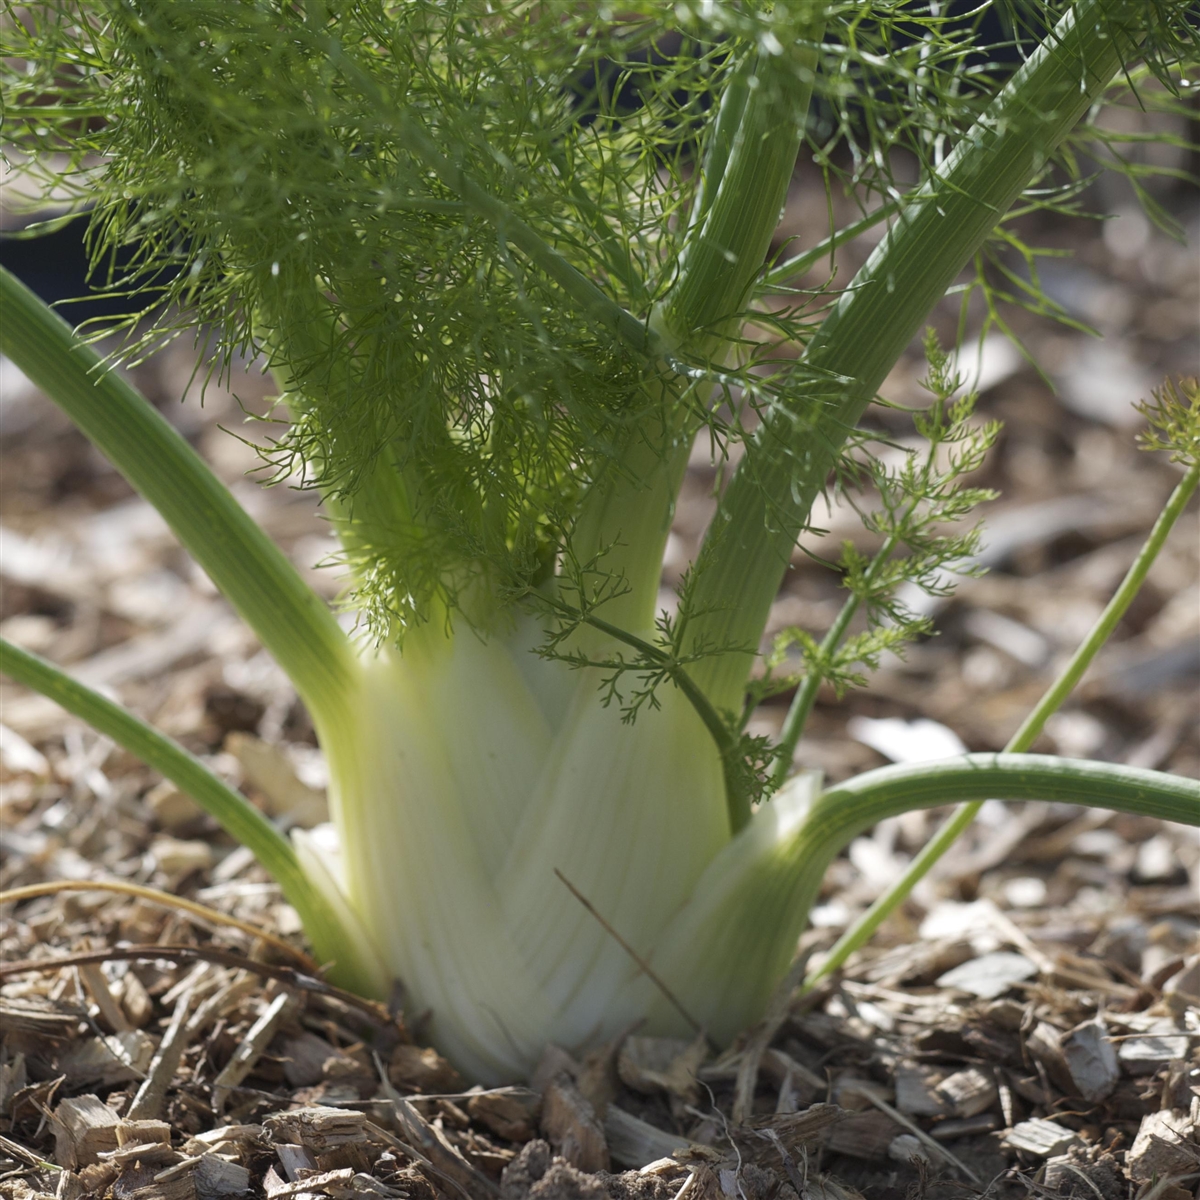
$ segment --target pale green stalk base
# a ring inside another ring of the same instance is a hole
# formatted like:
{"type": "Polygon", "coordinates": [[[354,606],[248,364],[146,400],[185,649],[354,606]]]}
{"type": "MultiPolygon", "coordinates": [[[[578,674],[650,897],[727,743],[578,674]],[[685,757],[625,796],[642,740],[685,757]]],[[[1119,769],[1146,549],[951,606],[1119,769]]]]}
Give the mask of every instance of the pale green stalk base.
{"type": "MultiPolygon", "coordinates": [[[[1200,482],[1200,465],[1191,467],[1172,493],[1146,541],[1118,589],[1070,661],[1006,745],[1005,752],[1022,752],[1032,747],[1048,719],[1070,695],[1131,604],[1174,525],[1200,482]]],[[[852,953],[865,944],[889,915],[910,895],[913,889],[973,821],[982,807],[983,799],[962,803],[924,847],[899,879],[861,915],[839,939],[805,981],[805,991],[843,965],[852,953]]]]}
{"type": "MultiPolygon", "coordinates": [[[[717,1040],[724,1043],[759,1018],[774,988],[785,974],[830,862],[861,832],[883,818],[957,799],[1049,800],[1128,811],[1195,826],[1200,825],[1200,782],[1127,767],[1022,754],[975,754],[939,763],[891,766],[872,771],[824,793],[809,808],[806,793],[812,789],[811,776],[797,775],[770,803],[760,808],[748,828],[715,858],[686,907],[674,918],[649,961],[717,1040]]],[[[670,1007],[656,1000],[651,1021],[665,1027],[672,1020],[670,1007]]]]}

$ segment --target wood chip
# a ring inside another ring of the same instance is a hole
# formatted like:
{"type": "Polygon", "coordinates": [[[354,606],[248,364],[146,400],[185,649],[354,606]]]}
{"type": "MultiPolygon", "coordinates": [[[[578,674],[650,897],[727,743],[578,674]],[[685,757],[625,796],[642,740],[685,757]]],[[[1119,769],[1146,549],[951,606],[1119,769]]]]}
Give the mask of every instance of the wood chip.
{"type": "Polygon", "coordinates": [[[1076,1026],[1062,1044],[1062,1053],[1076,1094],[1093,1103],[1101,1101],[1112,1093],[1120,1077],[1117,1052],[1109,1036],[1106,1024],[1101,1017],[1076,1026]]]}
{"type": "Polygon", "coordinates": [[[285,1185],[267,1194],[272,1198],[315,1196],[328,1197],[332,1200],[356,1200],[360,1198],[402,1198],[407,1194],[389,1187],[370,1175],[346,1168],[333,1171],[322,1172],[307,1176],[293,1184],[285,1185]]]}
{"type": "Polygon", "coordinates": [[[481,1123],[498,1136],[510,1141],[525,1142],[534,1137],[537,1131],[541,1106],[541,1096],[531,1089],[515,1087],[486,1091],[470,1096],[467,1102],[467,1111],[473,1119],[481,1123]]]}
{"type": "Polygon", "coordinates": [[[1165,1022],[1161,1033],[1129,1038],[1120,1043],[1117,1053],[1119,1064],[1128,1074],[1138,1076],[1154,1074],[1165,1064],[1173,1060],[1185,1058],[1188,1050],[1189,1040],[1186,1034],[1177,1033],[1169,1022],[1165,1022]]]}
{"type": "Polygon", "coordinates": [[[361,1142],[367,1135],[367,1119],[365,1113],[347,1109],[313,1105],[268,1115],[263,1121],[263,1131],[272,1141],[300,1145],[316,1156],[347,1145],[361,1142]]]}
{"type": "Polygon", "coordinates": [[[1161,1110],[1144,1116],[1134,1143],[1126,1154],[1126,1173],[1136,1182],[1146,1182],[1166,1176],[1190,1174],[1200,1168],[1200,1147],[1194,1140],[1195,1128],[1186,1114],[1175,1110],[1161,1110]]]}
{"type": "Polygon", "coordinates": [[[232,1125],[219,1127],[196,1135],[188,1140],[181,1148],[182,1153],[196,1157],[210,1152],[244,1163],[252,1154],[260,1152],[267,1147],[264,1128],[260,1125],[232,1125]]]}
{"type": "Polygon", "coordinates": [[[541,1130],[559,1155],[571,1165],[583,1171],[610,1170],[610,1156],[604,1129],[593,1107],[567,1075],[560,1074],[548,1083],[543,1093],[541,1130]]]}
{"type": "Polygon", "coordinates": [[[123,1083],[142,1080],[150,1066],[156,1047],[156,1042],[151,1036],[139,1030],[130,1031],[99,1037],[79,1039],[61,1049],[55,1060],[57,1067],[76,1086],[90,1086],[106,1088],[123,1083]]]}
{"type": "Polygon", "coordinates": [[[952,1114],[959,1118],[973,1117],[991,1108],[998,1101],[998,1092],[993,1076],[974,1066],[951,1074],[937,1086],[937,1093],[945,1099],[952,1114]]]}
{"type": "Polygon", "coordinates": [[[103,969],[100,964],[85,964],[76,968],[88,992],[99,1010],[100,1015],[113,1033],[123,1033],[131,1031],[132,1027],[117,998],[113,995],[103,969]]]}
{"type": "Polygon", "coordinates": [[[300,1178],[302,1174],[311,1173],[317,1170],[316,1159],[307,1148],[298,1144],[279,1142],[274,1147],[276,1154],[288,1180],[292,1181],[300,1178]]]}
{"type": "Polygon", "coordinates": [[[430,1093],[459,1093],[465,1089],[465,1081],[456,1069],[435,1050],[401,1043],[393,1052],[388,1067],[388,1078],[395,1087],[406,1090],[430,1093]]]}
{"type": "Polygon", "coordinates": [[[54,1111],[51,1122],[55,1138],[55,1155],[57,1163],[69,1170],[100,1162],[100,1153],[118,1149],[117,1130],[120,1123],[118,1115],[94,1094],[87,1094],[63,1100],[54,1111]]]}
{"type": "Polygon", "coordinates": [[[605,1114],[603,1129],[609,1154],[614,1161],[626,1167],[644,1169],[651,1164],[662,1160],[689,1146],[689,1140],[681,1135],[672,1134],[636,1117],[614,1104],[610,1104],[605,1114]]]}
{"type": "Polygon", "coordinates": [[[78,1005],[38,995],[0,996],[0,1026],[9,1034],[19,1032],[28,1033],[38,1038],[57,1040],[73,1037],[81,1022],[87,1020],[87,1010],[78,1005]]]}
{"type": "Polygon", "coordinates": [[[1200,1009],[1200,955],[1195,955],[1185,961],[1183,968],[1163,984],[1163,1001],[1177,1017],[1181,1017],[1189,1009],[1200,1009]]]}
{"type": "Polygon", "coordinates": [[[968,961],[941,975],[937,981],[938,986],[958,989],[985,999],[995,999],[1015,985],[1036,975],[1038,971],[1036,964],[1024,955],[1008,951],[997,951],[968,961]]]}
{"type": "Polygon", "coordinates": [[[10,1117],[12,1102],[16,1094],[28,1085],[25,1055],[18,1051],[10,1059],[6,1047],[0,1047],[0,1117],[10,1117]]]}
{"type": "Polygon", "coordinates": [[[252,1070],[280,1027],[291,1013],[296,1002],[288,993],[280,992],[265,1009],[251,1027],[213,1083],[211,1106],[215,1112],[222,1112],[232,1089],[237,1086],[252,1070]]]}
{"type": "Polygon", "coordinates": [[[143,1121],[157,1118],[162,1111],[167,1091],[177,1071],[191,1034],[186,1019],[193,992],[189,989],[177,1001],[171,1020],[128,1111],[130,1121],[143,1121]]]}
{"type": "Polygon", "coordinates": [[[154,1140],[146,1142],[133,1142],[118,1146],[116,1150],[102,1152],[99,1156],[100,1161],[112,1162],[123,1166],[135,1164],[160,1168],[179,1162],[180,1156],[171,1146],[169,1142],[154,1140]]]}
{"type": "Polygon", "coordinates": [[[149,1183],[129,1191],[118,1191],[121,1180],[113,1190],[113,1196],[120,1194],[127,1200],[200,1200],[196,1188],[195,1176],[189,1170],[162,1178],[156,1175],[149,1183]]]}
{"type": "Polygon", "coordinates": [[[947,1115],[950,1111],[948,1099],[936,1091],[941,1076],[935,1071],[911,1064],[902,1064],[896,1068],[894,1079],[895,1093],[895,1103],[898,1110],[910,1116],[934,1117],[947,1115]]]}
{"type": "Polygon", "coordinates": [[[135,1028],[143,1028],[153,1014],[154,1004],[141,980],[130,969],[121,980],[120,999],[121,1007],[131,1026],[135,1028]]]}
{"type": "Polygon", "coordinates": [[[889,1147],[897,1135],[896,1124],[884,1112],[866,1110],[848,1116],[830,1128],[825,1137],[825,1146],[832,1152],[870,1160],[884,1160],[888,1158],[889,1147]]]}
{"type": "Polygon", "coordinates": [[[1071,1145],[1078,1143],[1079,1137],[1075,1132],[1048,1119],[1034,1118],[1019,1123],[1006,1134],[1003,1144],[1008,1147],[1041,1158],[1064,1153],[1071,1145]]]}
{"type": "Polygon", "coordinates": [[[142,1145],[156,1143],[171,1145],[171,1128],[167,1122],[153,1119],[124,1119],[120,1120],[117,1129],[117,1145],[122,1148],[131,1145],[142,1145]]]}
{"type": "Polygon", "coordinates": [[[247,1168],[217,1155],[209,1153],[201,1156],[195,1165],[194,1183],[197,1200],[222,1200],[227,1197],[245,1194],[250,1188],[250,1173],[247,1168]]]}
{"type": "Polygon", "coordinates": [[[1051,1081],[1064,1092],[1072,1091],[1074,1084],[1063,1052],[1061,1035],[1058,1029],[1045,1022],[1040,1022],[1026,1035],[1025,1044],[1030,1054],[1042,1067],[1051,1081]]]}
{"type": "Polygon", "coordinates": [[[309,1087],[321,1082],[324,1077],[324,1063],[337,1053],[335,1047],[325,1039],[309,1031],[305,1030],[296,1035],[283,1039],[278,1052],[283,1061],[284,1078],[292,1088],[309,1087]]]}
{"type": "Polygon", "coordinates": [[[629,1037],[625,1039],[617,1057],[617,1071],[622,1082],[633,1090],[647,1094],[662,1092],[675,1096],[687,1103],[695,1103],[699,1093],[697,1071],[708,1054],[707,1038],[701,1035],[689,1041],[675,1038],[629,1037]]]}

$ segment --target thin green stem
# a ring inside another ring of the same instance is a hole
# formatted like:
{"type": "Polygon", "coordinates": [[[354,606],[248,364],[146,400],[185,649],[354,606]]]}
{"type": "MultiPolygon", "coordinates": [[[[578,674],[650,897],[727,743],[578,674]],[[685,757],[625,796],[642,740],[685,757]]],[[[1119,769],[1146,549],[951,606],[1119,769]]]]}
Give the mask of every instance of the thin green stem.
{"type": "Polygon", "coordinates": [[[1029,749],[1043,730],[1046,721],[1062,704],[1078,684],[1099,651],[1115,630],[1144,583],[1150,569],[1165,543],[1170,532],[1200,483],[1200,465],[1193,465],[1174,489],[1137,556],[1108,604],[1060,674],[1006,745],[1006,751],[1018,752],[1029,749]]]}
{"type": "Polygon", "coordinates": [[[751,815],[749,802],[742,788],[738,761],[739,743],[729,726],[690,677],[685,669],[674,662],[669,654],[653,644],[599,617],[581,614],[560,604],[554,605],[567,615],[572,616],[610,637],[637,650],[647,661],[662,667],[691,704],[712,738],[722,761],[727,807],[731,830],[734,834],[748,823],[751,815]]]}
{"type": "Polygon", "coordinates": [[[856,221],[836,231],[808,250],[772,267],[762,278],[760,286],[764,288],[778,287],[804,274],[841,246],[900,212],[906,200],[900,199],[891,201],[856,221]]]}
{"type": "MultiPolygon", "coordinates": [[[[1140,0],[1083,0],[1072,6],[1045,41],[1019,69],[937,172],[905,203],[895,223],[810,342],[800,366],[808,382],[790,405],[771,410],[724,494],[706,537],[696,571],[692,633],[698,645],[756,648],[788,564],[792,547],[848,436],[930,311],[1007,211],[1134,50],[1133,38],[1117,34],[1119,21],[1138,27],[1147,14],[1140,0]]],[[[692,672],[718,709],[738,710],[755,654],[751,649],[714,654],[692,672]]]]}
{"type": "MultiPolygon", "coordinates": [[[[791,768],[796,748],[824,677],[820,669],[813,665],[807,673],[796,692],[784,722],[778,743],[775,749],[775,763],[771,779],[771,791],[778,790],[786,780],[791,768]]],[[[820,645],[817,658],[818,664],[829,662],[841,643],[853,618],[861,605],[862,595],[866,595],[899,541],[893,534],[888,536],[863,579],[861,589],[849,595],[820,645]]]]}
{"type": "MultiPolygon", "coordinates": [[[[1028,751],[1044,728],[1045,722],[1066,700],[1118,624],[1138,592],[1172,528],[1200,482],[1200,465],[1193,465],[1177,485],[1123,581],[1071,659],[1006,745],[1006,752],[1028,751]]],[[[839,968],[853,952],[865,944],[887,917],[909,896],[915,886],[974,820],[983,803],[982,799],[961,803],[910,864],[903,875],[851,925],[805,982],[806,989],[839,968]]]]}
{"type": "Polygon", "coordinates": [[[252,520],[207,465],[168,422],[113,369],[75,335],[67,324],[10,273],[0,268],[0,347],[67,415],[157,511],[286,672],[315,716],[330,706],[336,706],[353,682],[354,662],[351,646],[326,605],[308,586],[280,550],[252,520]]]}
{"type": "Polygon", "coordinates": [[[821,794],[805,823],[810,833],[840,849],[854,836],[883,819],[919,808],[935,807],[953,799],[1044,800],[1108,808],[1194,826],[1200,825],[1200,781],[1126,765],[1031,754],[1001,752],[969,754],[933,763],[895,764],[867,772],[821,794]]]}
{"type": "Polygon", "coordinates": [[[367,995],[371,990],[370,973],[351,957],[354,945],[329,905],[305,874],[291,845],[260,811],[211,772],[200,760],[119,705],[77,681],[52,664],[0,638],[0,671],[24,686],[45,695],[166,777],[215,819],[236,841],[250,849],[279,885],[286,900],[296,909],[320,962],[331,963],[330,978],[339,985],[367,995]]]}

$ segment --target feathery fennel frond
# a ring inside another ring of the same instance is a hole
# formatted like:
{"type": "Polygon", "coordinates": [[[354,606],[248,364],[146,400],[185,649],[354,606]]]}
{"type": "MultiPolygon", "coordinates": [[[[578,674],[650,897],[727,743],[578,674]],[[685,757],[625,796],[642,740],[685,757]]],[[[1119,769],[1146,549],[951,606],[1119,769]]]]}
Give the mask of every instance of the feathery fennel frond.
{"type": "Polygon", "coordinates": [[[804,127],[812,154],[861,198],[899,196],[894,150],[906,150],[928,174],[1016,64],[1014,34],[986,45],[982,7],[964,19],[904,3],[717,4],[589,6],[324,0],[302,4],[114,0],[85,7],[43,0],[5,30],[10,126],[24,168],[89,212],[96,277],[111,290],[158,289],[160,319],[126,351],[133,355],[201,319],[216,330],[221,356],[265,354],[286,389],[292,424],[266,451],[272,463],[318,487],[334,503],[361,605],[381,634],[457,605],[478,616],[478,596],[520,592],[552,571],[578,520],[583,497],[613,468],[627,472],[631,437],[667,457],[706,424],[720,445],[746,438],[740,411],[785,412],[823,433],[820,411],[845,382],[836,376],[815,387],[794,366],[822,305],[766,313],[741,293],[763,264],[731,264],[727,291],[703,285],[718,306],[695,328],[674,328],[672,356],[641,355],[562,280],[575,271],[627,331],[677,310],[695,267],[683,250],[712,204],[737,131],[713,100],[741,77],[777,95],[779,118],[804,127]],[[761,330],[751,351],[737,345],[747,315],[761,330]],[[517,226],[546,249],[540,260],[522,249],[517,226]],[[792,97],[816,87],[811,120],[792,97]],[[119,246],[133,255],[122,277],[112,264],[119,246]]]}

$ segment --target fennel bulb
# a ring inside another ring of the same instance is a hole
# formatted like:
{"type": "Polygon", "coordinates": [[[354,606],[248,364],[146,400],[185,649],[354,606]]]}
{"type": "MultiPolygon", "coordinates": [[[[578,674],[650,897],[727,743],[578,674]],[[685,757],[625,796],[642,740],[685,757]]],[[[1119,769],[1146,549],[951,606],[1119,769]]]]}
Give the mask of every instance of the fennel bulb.
{"type": "MultiPolygon", "coordinates": [[[[326,887],[337,880],[337,904],[353,911],[358,935],[378,966],[377,980],[401,980],[414,1011],[430,1010],[434,1040],[458,1063],[481,1080],[510,1080],[527,1074],[549,1039],[574,1048],[591,1044],[646,1016],[655,1031],[687,1032],[687,1025],[600,922],[572,896],[555,872],[561,872],[653,966],[664,955],[687,984],[678,998],[708,1029],[731,1033],[752,1014],[781,959],[786,965],[804,912],[764,913],[758,923],[742,923],[734,943],[717,947],[725,899],[771,855],[781,812],[799,807],[780,796],[731,842],[721,763],[700,718],[677,689],[663,689],[660,706],[625,724],[617,707],[601,705],[594,673],[550,661],[523,675],[517,664],[528,651],[518,640],[427,625],[396,650],[363,653],[356,695],[333,729],[321,731],[331,767],[331,813],[338,845],[320,872],[326,887]],[[754,941],[766,947],[757,979],[743,976],[738,966],[754,941]],[[728,971],[733,984],[713,986],[728,971]]],[[[320,838],[300,836],[302,860],[322,859],[320,838]]]]}

